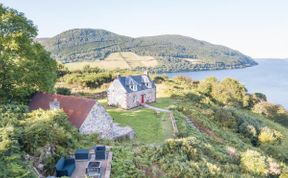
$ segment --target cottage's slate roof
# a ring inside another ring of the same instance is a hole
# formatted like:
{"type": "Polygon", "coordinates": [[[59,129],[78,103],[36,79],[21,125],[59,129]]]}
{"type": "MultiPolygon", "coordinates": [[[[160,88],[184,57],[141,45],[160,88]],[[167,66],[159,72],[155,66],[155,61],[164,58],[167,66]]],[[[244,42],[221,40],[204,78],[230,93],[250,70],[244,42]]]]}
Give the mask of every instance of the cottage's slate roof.
{"type": "Polygon", "coordinates": [[[145,84],[144,81],[146,80],[152,83],[152,88],[156,88],[155,83],[151,80],[149,76],[145,75],[135,75],[133,76],[122,76],[118,77],[118,79],[121,85],[123,86],[127,93],[135,92],[144,90],[149,89],[145,84]],[[136,91],[132,90],[129,86],[129,82],[132,80],[133,83],[137,85],[137,89],[136,91]]]}
{"type": "Polygon", "coordinates": [[[55,98],[59,103],[60,101],[60,108],[64,110],[64,111],[67,115],[71,124],[77,128],[80,128],[83,123],[87,117],[89,113],[92,108],[96,103],[96,101],[92,99],[82,98],[84,97],[67,96],[55,94],[40,93],[36,93],[33,97],[29,104],[29,107],[30,111],[38,109],[49,110],[50,108],[49,103],[54,101],[55,98]]]}

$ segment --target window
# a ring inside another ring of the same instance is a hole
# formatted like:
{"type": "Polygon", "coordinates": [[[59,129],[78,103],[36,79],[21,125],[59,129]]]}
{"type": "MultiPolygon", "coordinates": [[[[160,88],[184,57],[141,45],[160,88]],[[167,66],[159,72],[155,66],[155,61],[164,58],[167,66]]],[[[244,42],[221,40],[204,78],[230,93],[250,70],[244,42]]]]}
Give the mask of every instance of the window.
{"type": "Polygon", "coordinates": [[[151,84],[150,80],[147,76],[143,76],[143,82],[144,84],[147,88],[151,88],[151,84]]]}
{"type": "Polygon", "coordinates": [[[151,83],[150,82],[146,82],[145,85],[147,88],[151,88],[151,83]]]}
{"type": "Polygon", "coordinates": [[[131,81],[130,80],[129,87],[130,89],[134,91],[138,90],[137,89],[137,85],[136,85],[131,81]]]}

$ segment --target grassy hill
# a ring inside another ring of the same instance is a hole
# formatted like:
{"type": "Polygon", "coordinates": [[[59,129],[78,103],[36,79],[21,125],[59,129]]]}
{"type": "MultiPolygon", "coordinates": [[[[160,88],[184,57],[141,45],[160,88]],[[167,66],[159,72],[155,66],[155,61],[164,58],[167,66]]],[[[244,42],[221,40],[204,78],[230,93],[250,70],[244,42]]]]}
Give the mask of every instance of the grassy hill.
{"type": "MultiPolygon", "coordinates": [[[[227,79],[221,82],[208,79],[200,82],[198,86],[194,85],[190,79],[179,77],[172,80],[166,81],[158,85],[157,102],[152,105],[159,107],[169,109],[173,111],[179,131],[178,138],[167,139],[165,143],[160,145],[128,144],[123,144],[118,146],[113,149],[114,162],[113,162],[112,177],[119,177],[195,177],[279,177],[283,178],[288,176],[287,161],[288,157],[287,146],[288,140],[287,127],[273,119],[253,113],[249,109],[233,107],[233,103],[238,105],[238,102],[234,103],[237,98],[231,99],[236,96],[231,94],[228,98],[229,102],[225,104],[217,102],[227,100],[222,97],[212,96],[221,87],[224,96],[240,91],[241,86],[237,84],[234,86],[227,83],[227,79]],[[227,85],[224,89],[221,85],[227,85]],[[280,137],[276,138],[278,133],[280,137]],[[210,94],[209,87],[212,93],[210,94]]],[[[243,98],[238,98],[240,103],[249,95],[243,91],[243,98]]],[[[113,113],[115,118],[120,117],[117,114],[113,113]]]]}
{"type": "Polygon", "coordinates": [[[80,70],[84,67],[88,65],[91,67],[98,67],[102,69],[109,69],[107,70],[116,69],[133,69],[139,67],[157,67],[159,64],[158,60],[151,56],[140,56],[134,53],[130,52],[115,52],[106,57],[105,60],[89,61],[66,63],[65,66],[70,70],[80,70]]]}
{"type": "MultiPolygon", "coordinates": [[[[152,68],[153,70],[165,72],[168,71],[184,71],[207,70],[217,69],[238,68],[246,67],[256,65],[257,63],[247,56],[237,51],[224,46],[216,45],[207,42],[194,39],[189,37],[177,35],[164,35],[147,37],[133,38],[116,34],[105,30],[95,29],[72,29],[57,35],[51,38],[45,38],[37,39],[47,50],[51,52],[54,58],[64,63],[88,61],[95,61],[106,60],[109,55],[116,52],[129,52],[134,55],[141,56],[149,56],[147,60],[151,57],[156,60],[158,65],[149,66],[143,65],[144,61],[138,65],[126,66],[125,68],[141,69],[142,68],[152,68]],[[196,59],[198,63],[194,63],[196,59]]],[[[117,61],[109,63],[112,69],[119,67],[117,61]]],[[[107,65],[105,64],[99,64],[100,67],[107,65]]]]}

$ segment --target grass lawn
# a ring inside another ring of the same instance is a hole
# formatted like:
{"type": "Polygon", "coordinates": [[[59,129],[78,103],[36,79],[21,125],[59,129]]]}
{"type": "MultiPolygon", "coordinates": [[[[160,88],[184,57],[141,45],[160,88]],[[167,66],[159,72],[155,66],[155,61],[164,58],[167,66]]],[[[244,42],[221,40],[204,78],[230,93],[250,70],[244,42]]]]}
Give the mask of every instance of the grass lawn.
{"type": "Polygon", "coordinates": [[[163,143],[167,139],[173,137],[173,130],[170,119],[166,113],[156,113],[155,111],[141,107],[129,110],[124,110],[119,108],[111,107],[107,106],[106,101],[101,99],[100,103],[105,107],[109,114],[113,117],[114,121],[118,123],[123,126],[129,126],[135,130],[136,134],[135,141],[143,143],[163,143]]]}

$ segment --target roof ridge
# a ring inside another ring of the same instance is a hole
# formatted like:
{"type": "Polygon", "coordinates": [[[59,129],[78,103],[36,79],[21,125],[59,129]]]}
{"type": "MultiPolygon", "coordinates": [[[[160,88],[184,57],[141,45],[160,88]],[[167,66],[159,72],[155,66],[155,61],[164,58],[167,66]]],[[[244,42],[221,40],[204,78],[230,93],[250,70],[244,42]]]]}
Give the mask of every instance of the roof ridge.
{"type": "Polygon", "coordinates": [[[57,97],[57,96],[65,98],[70,98],[81,99],[86,100],[98,102],[94,99],[88,98],[80,96],[68,95],[54,94],[42,92],[38,92],[38,93],[35,94],[40,94],[49,95],[57,97]]]}

